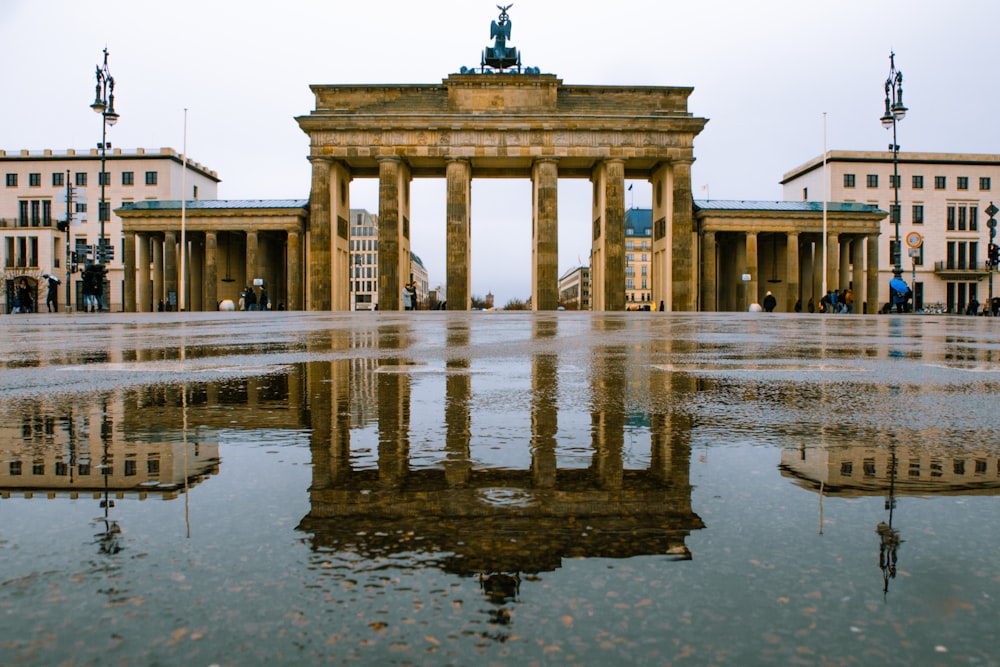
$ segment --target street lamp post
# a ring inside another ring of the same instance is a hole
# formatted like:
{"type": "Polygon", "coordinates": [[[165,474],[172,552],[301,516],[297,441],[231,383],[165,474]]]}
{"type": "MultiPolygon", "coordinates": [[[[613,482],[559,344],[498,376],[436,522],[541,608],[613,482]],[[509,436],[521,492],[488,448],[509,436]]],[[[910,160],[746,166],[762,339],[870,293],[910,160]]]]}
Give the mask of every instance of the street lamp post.
{"type": "Polygon", "coordinates": [[[100,201],[98,214],[99,222],[99,237],[95,255],[95,263],[103,265],[105,258],[105,219],[107,215],[105,168],[107,149],[111,147],[107,140],[107,127],[114,125],[120,116],[114,109],[114,81],[108,66],[109,50],[105,47],[103,51],[103,64],[96,67],[96,85],[95,100],[90,107],[102,116],[102,141],[98,145],[101,155],[101,167],[99,176],[100,190],[100,201]]]}
{"type": "Polygon", "coordinates": [[[894,63],[894,53],[890,52],[890,70],[889,75],[885,82],[885,111],[880,120],[884,128],[892,130],[893,140],[889,147],[893,155],[894,174],[893,178],[894,202],[890,216],[895,228],[895,251],[893,255],[894,266],[893,272],[894,278],[901,278],[903,272],[901,260],[900,220],[901,216],[899,201],[899,183],[898,160],[899,146],[897,142],[897,122],[904,118],[907,110],[903,103],[902,92],[902,83],[903,79],[901,71],[897,70],[894,63]]]}

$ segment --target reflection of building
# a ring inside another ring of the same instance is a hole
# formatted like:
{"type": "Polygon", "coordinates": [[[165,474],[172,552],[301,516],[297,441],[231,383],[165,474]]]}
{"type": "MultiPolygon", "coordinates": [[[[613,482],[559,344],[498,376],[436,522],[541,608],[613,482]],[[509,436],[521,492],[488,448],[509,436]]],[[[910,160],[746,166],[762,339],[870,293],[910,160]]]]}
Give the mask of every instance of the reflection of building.
{"type": "Polygon", "coordinates": [[[971,449],[942,451],[920,446],[897,446],[891,447],[807,447],[783,450],[781,458],[782,474],[796,479],[802,487],[818,490],[822,484],[824,494],[847,496],[886,495],[892,485],[895,495],[915,495],[941,493],[950,495],[981,494],[993,495],[1000,493],[1000,456],[994,451],[971,449]]]}
{"type": "MultiPolygon", "coordinates": [[[[986,298],[979,283],[986,275],[987,216],[982,212],[996,196],[992,190],[992,181],[1000,181],[1000,155],[943,154],[935,153],[898,153],[900,218],[899,224],[904,276],[908,282],[915,271],[914,303],[917,308],[940,301],[951,312],[962,312],[973,295],[981,302],[986,298]],[[920,233],[923,243],[912,260],[905,242],[910,232],[920,233]]],[[[832,201],[861,202],[891,213],[894,200],[894,162],[892,152],[830,151],[826,156],[828,183],[826,189],[832,201]]],[[[786,173],[782,180],[786,200],[823,199],[823,156],[819,156],[786,173]]],[[[895,227],[890,216],[882,215],[882,234],[876,243],[881,265],[879,303],[888,302],[888,285],[894,263],[890,251],[895,242],[895,227]]]]}
{"type": "Polygon", "coordinates": [[[590,268],[586,266],[580,266],[569,270],[561,276],[559,285],[560,295],[560,305],[569,310],[590,310],[590,268]]]}
{"type": "MultiPolygon", "coordinates": [[[[74,310],[82,308],[82,290],[78,290],[81,274],[77,273],[72,283],[69,304],[65,293],[67,248],[80,254],[80,265],[84,264],[83,251],[97,245],[100,226],[101,159],[99,150],[53,150],[9,152],[0,150],[0,167],[5,179],[0,189],[0,261],[7,284],[25,275],[33,286],[42,273],[54,273],[64,282],[59,300],[62,311],[70,304],[74,310]],[[56,221],[65,221],[67,212],[67,185],[74,188],[73,213],[79,221],[70,226],[68,234],[57,229],[56,221]]],[[[109,268],[105,307],[114,310],[122,310],[123,263],[126,259],[121,221],[113,212],[124,203],[181,198],[182,159],[173,149],[148,150],[115,150],[107,153],[104,180],[108,209],[104,211],[106,244],[111,247],[114,256],[104,263],[109,268]]],[[[186,179],[187,197],[191,199],[214,199],[217,195],[218,175],[197,163],[188,160],[186,179]]],[[[10,312],[9,292],[5,289],[0,295],[3,313],[10,312]]],[[[38,294],[45,303],[45,290],[39,287],[38,294]]]]}

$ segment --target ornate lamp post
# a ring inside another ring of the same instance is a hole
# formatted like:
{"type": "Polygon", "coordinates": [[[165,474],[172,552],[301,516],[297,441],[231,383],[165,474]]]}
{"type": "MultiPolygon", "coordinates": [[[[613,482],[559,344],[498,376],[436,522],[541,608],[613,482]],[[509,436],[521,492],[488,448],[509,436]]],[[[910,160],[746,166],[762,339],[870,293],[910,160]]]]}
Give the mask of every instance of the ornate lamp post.
{"type": "Polygon", "coordinates": [[[96,67],[96,85],[95,100],[90,107],[102,116],[102,141],[97,146],[101,153],[101,168],[99,176],[100,190],[100,202],[98,214],[100,227],[95,262],[100,265],[104,263],[105,246],[104,242],[105,230],[105,220],[107,216],[105,169],[107,149],[111,147],[106,138],[108,126],[112,126],[117,122],[119,115],[114,108],[114,80],[109,70],[108,63],[109,52],[106,47],[103,51],[104,56],[103,64],[96,67]]]}
{"type": "Polygon", "coordinates": [[[889,147],[893,154],[894,177],[893,175],[894,203],[892,208],[891,217],[895,227],[895,251],[893,255],[893,274],[895,278],[901,278],[903,272],[901,261],[901,243],[899,229],[901,213],[899,203],[899,183],[898,160],[899,146],[897,142],[896,128],[897,122],[903,119],[907,110],[903,103],[902,94],[902,73],[894,67],[894,52],[890,52],[890,70],[889,75],[885,82],[885,111],[880,120],[885,129],[892,129],[893,140],[889,147]]]}

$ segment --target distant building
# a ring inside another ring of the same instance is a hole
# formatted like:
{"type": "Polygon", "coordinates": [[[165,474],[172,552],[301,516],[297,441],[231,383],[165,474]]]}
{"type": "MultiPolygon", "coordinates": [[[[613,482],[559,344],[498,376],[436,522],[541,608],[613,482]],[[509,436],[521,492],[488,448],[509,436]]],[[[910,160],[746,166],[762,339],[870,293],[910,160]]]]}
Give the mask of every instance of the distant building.
{"type": "Polygon", "coordinates": [[[15,283],[25,278],[36,294],[35,302],[44,304],[46,291],[41,275],[49,272],[62,280],[59,302],[61,311],[82,309],[81,272],[68,281],[67,271],[68,253],[76,253],[81,270],[86,263],[94,262],[100,227],[99,214],[104,217],[105,244],[112,256],[104,263],[108,270],[104,302],[105,310],[123,310],[125,244],[121,218],[114,212],[125,203],[186,198],[192,200],[216,198],[219,179],[216,173],[189,159],[187,163],[186,193],[181,193],[182,159],[172,148],[139,149],[114,149],[106,155],[104,175],[100,174],[101,156],[97,149],[86,150],[0,151],[0,170],[3,180],[0,190],[0,266],[3,270],[3,289],[0,293],[0,312],[10,313],[12,304],[12,291],[15,283]],[[67,186],[73,187],[72,222],[67,232],[59,229],[67,217],[67,186]],[[104,183],[106,208],[100,212],[102,179],[104,183]],[[67,282],[70,289],[69,304],[65,301],[67,282]]]}
{"type": "MultiPolygon", "coordinates": [[[[984,209],[999,198],[991,186],[994,181],[1000,183],[1000,154],[902,153],[898,154],[899,194],[899,232],[904,280],[911,285],[916,310],[941,301],[949,313],[963,313],[973,296],[981,303],[986,299],[986,257],[989,238],[984,209]],[[920,235],[923,244],[911,250],[906,239],[913,231],[920,235]]],[[[825,192],[828,201],[863,202],[888,212],[883,221],[878,239],[879,303],[889,301],[889,283],[894,265],[895,229],[892,215],[895,201],[893,156],[891,152],[831,151],[826,154],[828,180],[824,189],[823,155],[816,157],[788,172],[782,178],[785,199],[822,201],[825,192]]]]}
{"type": "Polygon", "coordinates": [[[626,309],[636,309],[651,304],[652,296],[651,268],[652,238],[652,209],[626,209],[624,220],[625,228],[625,275],[626,309]]]}
{"type": "Polygon", "coordinates": [[[352,310],[374,310],[378,302],[378,216],[363,209],[351,209],[350,249],[351,259],[351,280],[352,310]]]}
{"type": "Polygon", "coordinates": [[[568,270],[559,279],[559,296],[560,305],[568,310],[577,310],[586,311],[591,310],[591,271],[589,266],[579,266],[568,270]]]}

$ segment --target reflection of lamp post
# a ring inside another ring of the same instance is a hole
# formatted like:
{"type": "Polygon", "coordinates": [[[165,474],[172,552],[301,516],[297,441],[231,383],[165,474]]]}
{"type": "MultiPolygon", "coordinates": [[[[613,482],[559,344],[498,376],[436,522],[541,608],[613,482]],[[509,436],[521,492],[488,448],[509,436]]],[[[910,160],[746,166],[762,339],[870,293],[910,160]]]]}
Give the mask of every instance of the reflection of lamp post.
{"type": "Polygon", "coordinates": [[[894,173],[893,177],[894,203],[890,217],[895,227],[895,250],[893,254],[893,276],[900,279],[903,273],[901,262],[901,246],[899,229],[901,213],[899,206],[899,187],[898,158],[899,146],[897,142],[896,129],[897,122],[903,119],[907,110],[903,103],[902,94],[902,73],[895,68],[894,61],[894,53],[890,52],[890,71],[885,83],[885,111],[880,120],[885,129],[892,129],[893,135],[893,141],[889,148],[893,154],[894,173]]]}
{"type": "Polygon", "coordinates": [[[989,288],[987,306],[986,312],[991,316],[993,315],[993,273],[998,267],[998,261],[1000,261],[1000,250],[994,240],[996,235],[997,222],[995,218],[996,214],[1000,211],[992,201],[985,212],[989,217],[987,224],[989,231],[989,237],[987,263],[989,276],[989,288]]]}
{"type": "Polygon", "coordinates": [[[885,507],[888,511],[888,522],[879,522],[875,530],[880,539],[879,564],[883,577],[883,594],[888,593],[889,579],[895,578],[897,566],[897,550],[902,541],[897,530],[892,527],[893,513],[895,506],[894,484],[897,470],[897,463],[895,447],[895,442],[891,446],[889,466],[890,482],[889,495],[885,502],[885,507]]]}
{"type": "Polygon", "coordinates": [[[114,80],[109,71],[108,62],[109,53],[106,47],[103,51],[104,56],[103,65],[96,67],[96,84],[95,101],[90,107],[96,112],[102,115],[102,141],[97,145],[101,152],[101,168],[99,176],[100,190],[100,201],[98,214],[99,220],[99,236],[95,259],[95,263],[103,265],[105,258],[104,240],[105,230],[104,222],[108,216],[105,192],[106,186],[105,173],[106,151],[110,146],[106,139],[107,127],[113,125],[117,122],[119,115],[114,109],[114,80]]]}

